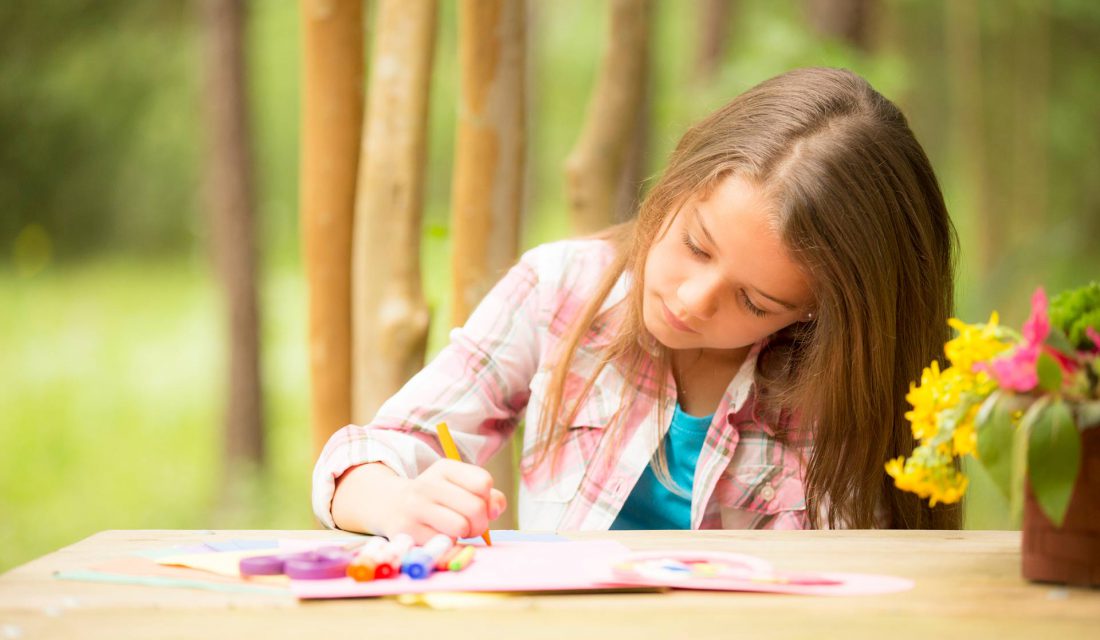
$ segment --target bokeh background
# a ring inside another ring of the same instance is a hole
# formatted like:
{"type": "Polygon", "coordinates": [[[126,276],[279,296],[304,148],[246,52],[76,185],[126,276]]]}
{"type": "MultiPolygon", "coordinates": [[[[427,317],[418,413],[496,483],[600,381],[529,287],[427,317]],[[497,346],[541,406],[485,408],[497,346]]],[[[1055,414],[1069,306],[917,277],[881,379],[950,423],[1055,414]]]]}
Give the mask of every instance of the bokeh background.
{"type": "MultiPolygon", "coordinates": [[[[300,246],[297,191],[300,63],[299,7],[289,0],[251,0],[245,29],[251,146],[256,172],[266,464],[230,496],[219,479],[227,376],[225,311],[211,257],[210,218],[203,208],[200,25],[195,4],[186,0],[41,0],[0,3],[0,571],[100,530],[120,528],[309,528],[312,457],[307,409],[306,296],[300,246]]],[[[644,175],[658,174],[668,152],[689,124],[755,83],[799,65],[844,66],[857,71],[904,109],[937,170],[962,241],[957,302],[959,316],[977,322],[997,308],[1009,324],[1023,321],[1030,293],[1039,283],[1053,291],[1097,278],[1100,267],[1100,4],[1089,0],[874,0],[862,32],[842,38],[821,29],[808,6],[822,2],[737,0],[729,14],[726,45],[710,73],[700,74],[700,1],[657,0],[651,46],[653,70],[644,175]]],[[[608,12],[602,0],[531,0],[528,163],[522,247],[568,235],[561,164],[578,135],[604,43],[608,12]]],[[[448,315],[449,208],[457,81],[456,2],[442,0],[433,75],[423,254],[425,292],[434,313],[429,353],[443,346],[448,315]]],[[[975,469],[966,525],[972,528],[1012,527],[1005,502],[975,469]]]]}

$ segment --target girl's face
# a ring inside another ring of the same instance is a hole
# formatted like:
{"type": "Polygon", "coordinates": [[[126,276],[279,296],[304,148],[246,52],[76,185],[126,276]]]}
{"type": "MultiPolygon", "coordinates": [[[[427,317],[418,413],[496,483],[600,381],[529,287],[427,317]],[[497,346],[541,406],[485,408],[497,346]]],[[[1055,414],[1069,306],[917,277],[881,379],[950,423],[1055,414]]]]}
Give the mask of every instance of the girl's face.
{"type": "Polygon", "coordinates": [[[664,225],[649,249],[644,276],[643,318],[648,331],[671,350],[701,350],[716,356],[749,346],[795,322],[805,320],[812,309],[813,295],[808,278],[789,255],[769,217],[773,208],[754,184],[732,175],[720,181],[706,199],[692,195],[664,225]]]}

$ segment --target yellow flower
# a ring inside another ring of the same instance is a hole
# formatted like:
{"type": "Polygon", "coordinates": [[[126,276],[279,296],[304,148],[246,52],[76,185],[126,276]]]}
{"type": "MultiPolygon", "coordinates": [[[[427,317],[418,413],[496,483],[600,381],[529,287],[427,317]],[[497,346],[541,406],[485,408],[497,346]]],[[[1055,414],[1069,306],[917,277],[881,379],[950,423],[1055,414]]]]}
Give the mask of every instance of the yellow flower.
{"type": "Polygon", "coordinates": [[[989,361],[1012,345],[998,340],[997,331],[999,316],[995,310],[991,315],[988,323],[969,325],[956,318],[949,319],[948,324],[959,332],[959,335],[945,344],[945,354],[954,367],[966,374],[971,374],[975,363],[989,361]]]}
{"type": "Polygon", "coordinates": [[[974,371],[974,364],[990,361],[1012,345],[999,339],[998,314],[993,311],[987,324],[968,325],[954,317],[948,323],[959,334],[945,344],[944,351],[951,365],[942,370],[935,361],[923,370],[919,384],[912,384],[905,398],[913,408],[904,415],[910,422],[913,435],[920,443],[909,458],[900,457],[887,462],[885,468],[898,489],[915,493],[922,498],[928,499],[931,505],[959,502],[968,485],[968,478],[958,470],[955,460],[960,455],[977,455],[977,440],[974,422],[982,400],[996,389],[996,382],[985,371],[974,371]]]}
{"type": "Polygon", "coordinates": [[[956,427],[952,436],[952,442],[954,454],[958,456],[969,455],[976,455],[976,447],[977,443],[976,432],[974,426],[974,419],[978,411],[978,406],[974,406],[968,411],[967,415],[956,427]]]}
{"type": "Polygon", "coordinates": [[[987,377],[967,375],[955,367],[949,367],[941,373],[938,363],[934,361],[929,367],[924,369],[919,387],[912,385],[905,399],[912,405],[913,409],[905,413],[905,417],[910,421],[914,437],[925,443],[939,433],[940,417],[945,410],[955,407],[964,393],[974,391],[979,384],[988,381],[987,377]]]}
{"type": "Polygon", "coordinates": [[[937,391],[940,379],[940,370],[937,362],[932,362],[930,367],[924,369],[919,386],[911,384],[906,399],[914,408],[904,415],[911,423],[914,438],[922,440],[933,437],[936,432],[936,414],[939,408],[937,391]]]}
{"type": "Polygon", "coordinates": [[[946,504],[950,504],[957,503],[964,494],[968,484],[968,477],[957,471],[949,481],[937,487],[930,499],[930,506],[933,507],[939,502],[946,504]]]}
{"type": "Polygon", "coordinates": [[[930,506],[934,506],[938,503],[948,504],[958,502],[964,494],[968,484],[968,478],[956,469],[949,454],[945,455],[942,451],[929,450],[918,447],[907,461],[901,457],[888,461],[885,466],[886,472],[894,479],[896,487],[900,490],[915,493],[922,498],[929,499],[930,506]]]}

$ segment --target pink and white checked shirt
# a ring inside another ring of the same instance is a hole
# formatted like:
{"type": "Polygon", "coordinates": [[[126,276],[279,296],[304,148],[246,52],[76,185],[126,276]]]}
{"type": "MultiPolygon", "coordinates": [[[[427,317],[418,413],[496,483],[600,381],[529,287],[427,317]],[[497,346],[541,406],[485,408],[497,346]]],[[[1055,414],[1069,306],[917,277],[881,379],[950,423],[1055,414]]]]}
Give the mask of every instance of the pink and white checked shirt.
{"type": "MultiPolygon", "coordinates": [[[[625,381],[614,365],[605,367],[569,428],[569,435],[553,473],[547,464],[531,469],[538,423],[557,346],[590,297],[600,275],[613,259],[613,249],[605,240],[583,239],[554,242],[529,250],[478,306],[463,328],[452,330],[448,347],[382,406],[369,425],[346,425],[325,444],[313,475],[313,511],[327,527],[335,527],[330,511],[335,482],[349,467],[368,462],[382,462],[404,477],[413,477],[442,457],[434,426],[446,421],[465,460],[484,463],[525,419],[518,515],[521,530],[602,530],[610,527],[668,430],[676,396],[674,382],[669,375],[661,421],[653,377],[644,375],[639,393],[631,404],[618,437],[608,437],[607,424],[617,408],[625,381]]],[[[751,353],[726,390],[707,435],[695,471],[691,511],[691,528],[751,528],[796,529],[808,527],[802,478],[809,442],[779,443],[770,427],[754,417],[753,377],[758,348],[751,353]]],[[[598,364],[601,350],[613,338],[617,325],[612,318],[591,329],[579,345],[566,385],[567,403],[598,364]]],[[[629,283],[624,274],[604,305],[606,311],[625,296],[629,283]]]]}

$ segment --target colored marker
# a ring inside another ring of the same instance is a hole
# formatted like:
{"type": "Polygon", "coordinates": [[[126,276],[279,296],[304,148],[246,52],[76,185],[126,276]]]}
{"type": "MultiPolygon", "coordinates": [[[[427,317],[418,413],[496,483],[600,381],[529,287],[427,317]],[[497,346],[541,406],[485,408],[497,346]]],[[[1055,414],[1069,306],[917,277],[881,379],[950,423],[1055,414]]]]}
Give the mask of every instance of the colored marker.
{"type": "Polygon", "coordinates": [[[414,545],[412,537],[407,534],[401,533],[393,536],[388,543],[384,545],[376,555],[377,561],[375,572],[375,578],[384,578],[398,575],[401,571],[402,559],[405,555],[414,545]]]}
{"type": "Polygon", "coordinates": [[[381,551],[388,542],[385,538],[379,537],[375,537],[359,548],[352,563],[364,563],[369,562],[376,564],[381,551]]]}
{"type": "Polygon", "coordinates": [[[373,537],[360,547],[355,557],[347,569],[347,576],[359,582],[370,581],[374,579],[379,562],[379,555],[383,548],[388,544],[387,540],[381,537],[373,537]]]}
{"type": "Polygon", "coordinates": [[[389,567],[389,571],[384,572],[388,575],[398,575],[401,571],[401,559],[405,558],[405,554],[416,544],[408,533],[398,533],[395,537],[389,539],[389,543],[385,545],[378,557],[378,567],[375,567],[375,576],[377,578],[378,568],[384,565],[389,567]]]}
{"type": "Polygon", "coordinates": [[[402,564],[402,571],[412,579],[423,579],[428,577],[433,570],[437,560],[453,546],[453,542],[447,535],[439,534],[430,539],[422,548],[411,550],[405,557],[402,564]]]}
{"type": "Polygon", "coordinates": [[[473,546],[464,546],[461,551],[451,562],[449,566],[450,571],[460,571],[466,568],[473,560],[475,549],[473,546]]]}
{"type": "MultiPolygon", "coordinates": [[[[452,438],[446,423],[440,422],[437,426],[437,431],[441,445],[446,456],[452,460],[461,461],[461,456],[452,438]]],[[[488,529],[481,535],[488,546],[492,545],[491,539],[488,529]]]]}
{"type": "Polygon", "coordinates": [[[407,552],[415,546],[415,542],[410,535],[404,533],[400,533],[393,536],[390,541],[387,551],[399,557],[403,557],[407,552]]]}
{"type": "Polygon", "coordinates": [[[435,570],[440,571],[445,571],[449,570],[450,562],[461,552],[464,547],[456,544],[449,549],[436,561],[435,570]]]}
{"type": "Polygon", "coordinates": [[[358,582],[365,582],[373,580],[375,576],[376,566],[373,562],[369,561],[363,562],[354,562],[347,567],[347,576],[358,582]]]}

